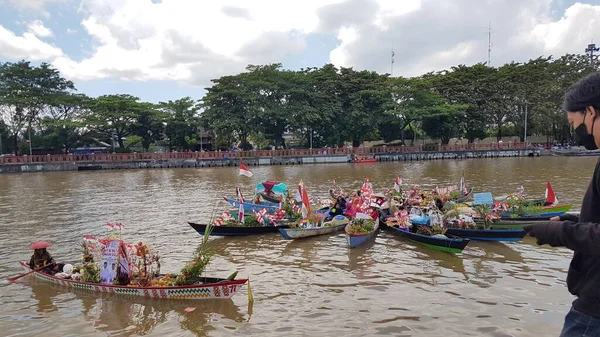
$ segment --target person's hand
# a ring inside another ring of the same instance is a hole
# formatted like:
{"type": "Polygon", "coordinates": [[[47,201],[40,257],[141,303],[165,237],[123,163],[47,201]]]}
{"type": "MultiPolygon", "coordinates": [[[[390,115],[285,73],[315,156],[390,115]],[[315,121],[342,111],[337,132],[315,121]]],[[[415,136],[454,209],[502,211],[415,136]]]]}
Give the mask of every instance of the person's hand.
{"type": "Polygon", "coordinates": [[[560,238],[562,234],[563,226],[563,222],[559,221],[551,221],[538,224],[534,224],[528,225],[523,226],[523,230],[531,237],[535,237],[538,245],[548,244],[553,247],[558,246],[563,246],[560,238]]]}
{"type": "Polygon", "coordinates": [[[553,221],[558,221],[562,220],[560,218],[560,216],[556,216],[552,217],[548,220],[553,221]]]}

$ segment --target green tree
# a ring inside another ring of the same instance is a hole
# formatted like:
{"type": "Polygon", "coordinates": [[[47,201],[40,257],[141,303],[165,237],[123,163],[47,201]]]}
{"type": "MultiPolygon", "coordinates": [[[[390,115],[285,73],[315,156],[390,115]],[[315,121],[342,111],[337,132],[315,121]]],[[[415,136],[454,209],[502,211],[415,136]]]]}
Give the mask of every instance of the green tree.
{"type": "Polygon", "coordinates": [[[0,104],[3,120],[8,127],[14,152],[19,153],[19,136],[26,130],[30,131],[40,114],[45,108],[48,102],[54,99],[57,95],[61,95],[75,90],[74,83],[61,77],[58,71],[45,62],[38,66],[32,66],[30,62],[24,60],[16,63],[5,62],[0,64],[0,104]]]}
{"type": "Polygon", "coordinates": [[[188,150],[192,144],[187,141],[190,139],[195,139],[194,136],[199,132],[200,120],[199,111],[201,107],[199,103],[193,100],[189,97],[185,97],[174,101],[160,102],[159,106],[160,110],[166,113],[166,127],[165,134],[170,140],[171,147],[174,147],[181,151],[188,150]]]}
{"type": "Polygon", "coordinates": [[[139,98],[128,94],[119,94],[117,95],[104,95],[92,100],[89,105],[90,111],[86,119],[86,123],[90,129],[104,135],[112,141],[115,139],[121,148],[125,148],[124,141],[127,136],[133,133],[137,124],[138,120],[148,108],[147,104],[139,102],[139,98]]]}

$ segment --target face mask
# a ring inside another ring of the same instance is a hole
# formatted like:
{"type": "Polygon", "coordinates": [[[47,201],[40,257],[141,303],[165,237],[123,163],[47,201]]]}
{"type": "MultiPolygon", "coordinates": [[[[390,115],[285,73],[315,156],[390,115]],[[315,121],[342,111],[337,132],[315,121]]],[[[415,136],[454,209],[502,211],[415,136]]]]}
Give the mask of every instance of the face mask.
{"type": "MultiPolygon", "coordinates": [[[[598,149],[593,134],[593,130],[594,124],[592,124],[592,134],[587,133],[587,128],[585,122],[585,112],[584,115],[584,122],[579,125],[575,130],[575,140],[578,146],[584,146],[588,150],[594,150],[598,149]]],[[[594,123],[594,121],[591,122],[594,123]]]]}

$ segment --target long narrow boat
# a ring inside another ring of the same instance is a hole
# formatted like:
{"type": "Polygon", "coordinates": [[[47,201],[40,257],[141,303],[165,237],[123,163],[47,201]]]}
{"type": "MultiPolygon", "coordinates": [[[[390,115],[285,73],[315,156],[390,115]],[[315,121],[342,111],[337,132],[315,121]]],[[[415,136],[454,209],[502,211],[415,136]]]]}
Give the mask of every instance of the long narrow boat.
{"type": "Polygon", "coordinates": [[[353,163],[374,163],[378,161],[377,158],[364,158],[362,159],[354,159],[350,161],[353,163]]]}
{"type": "MultiPolygon", "coordinates": [[[[563,205],[549,206],[544,206],[540,212],[530,213],[517,213],[516,215],[520,218],[538,217],[539,218],[548,218],[561,215],[567,212],[572,208],[572,204],[561,204],[563,205]]],[[[513,213],[509,212],[504,212],[500,214],[501,219],[511,219],[513,213]]]]}
{"type": "Polygon", "coordinates": [[[372,238],[376,236],[379,229],[379,222],[378,218],[375,222],[373,229],[369,232],[365,233],[352,233],[348,232],[348,226],[352,226],[352,222],[345,226],[345,230],[347,241],[350,248],[353,248],[365,243],[372,238]]]}
{"type": "MultiPolygon", "coordinates": [[[[524,218],[518,218],[500,219],[495,221],[489,225],[491,229],[522,229],[526,225],[549,221],[549,217],[538,218],[540,217],[528,217],[524,218]]],[[[477,218],[473,218],[478,226],[483,226],[483,221],[477,218]]]]}
{"type": "Polygon", "coordinates": [[[402,229],[387,226],[384,222],[379,222],[382,224],[382,228],[389,230],[393,235],[403,237],[422,244],[427,247],[437,250],[453,253],[461,253],[470,241],[469,239],[457,237],[447,233],[445,237],[431,236],[423,235],[411,232],[407,229],[402,229]]]}
{"type": "MultiPolygon", "coordinates": [[[[276,212],[279,208],[279,203],[275,203],[267,201],[261,201],[257,204],[250,201],[244,201],[242,203],[244,207],[244,211],[248,213],[252,213],[256,211],[257,212],[266,209],[268,213],[272,213],[276,212]]],[[[222,197],[233,207],[239,208],[240,201],[236,198],[230,198],[222,197]]]]}
{"type": "Polygon", "coordinates": [[[465,238],[473,240],[492,241],[502,241],[513,242],[520,241],[524,237],[526,233],[521,229],[467,229],[451,228],[447,228],[446,233],[459,237],[465,238]]]}
{"type": "Polygon", "coordinates": [[[286,228],[276,227],[283,237],[288,240],[299,239],[314,236],[329,234],[344,230],[346,224],[340,224],[342,225],[331,226],[327,226],[308,228],[290,227],[286,228]]]}
{"type": "MultiPolygon", "coordinates": [[[[32,274],[37,278],[51,283],[67,287],[104,293],[139,296],[150,298],[173,300],[193,300],[216,299],[229,299],[237,292],[242,285],[246,284],[247,279],[229,281],[225,279],[215,278],[204,278],[200,279],[205,283],[184,286],[146,287],[142,287],[126,286],[76,281],[68,279],[63,279],[35,270],[32,274]]],[[[29,266],[25,261],[20,261],[21,266],[27,271],[31,271],[29,266]]]]}
{"type": "MultiPolygon", "coordinates": [[[[240,236],[257,235],[270,233],[274,233],[278,232],[278,228],[289,228],[288,225],[283,224],[278,226],[267,225],[263,226],[228,226],[224,225],[218,226],[212,226],[210,236],[240,236]]],[[[208,225],[206,224],[199,224],[191,222],[187,223],[202,236],[205,232],[208,225]]]]}

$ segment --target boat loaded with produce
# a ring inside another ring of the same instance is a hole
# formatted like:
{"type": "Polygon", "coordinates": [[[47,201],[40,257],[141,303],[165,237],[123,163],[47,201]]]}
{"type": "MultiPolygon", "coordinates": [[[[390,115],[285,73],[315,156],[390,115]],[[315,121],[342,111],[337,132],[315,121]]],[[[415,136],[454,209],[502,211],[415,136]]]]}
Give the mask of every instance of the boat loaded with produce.
{"type": "Polygon", "coordinates": [[[61,268],[56,268],[57,265],[45,250],[51,244],[44,242],[35,242],[30,248],[36,250],[29,264],[21,260],[20,265],[28,272],[8,280],[14,281],[23,276],[31,274],[44,281],[71,288],[106,293],[139,296],[168,300],[230,299],[248,279],[235,279],[237,272],[232,273],[228,278],[202,277],[212,258],[213,250],[208,242],[210,228],[204,237],[201,244],[196,250],[192,260],[187,263],[178,274],[161,274],[161,261],[158,251],[143,242],[131,244],[121,239],[122,224],[107,224],[113,229],[106,238],[102,238],[86,235],[81,243],[82,255],[81,263],[73,264],[60,264],[61,268]]]}

